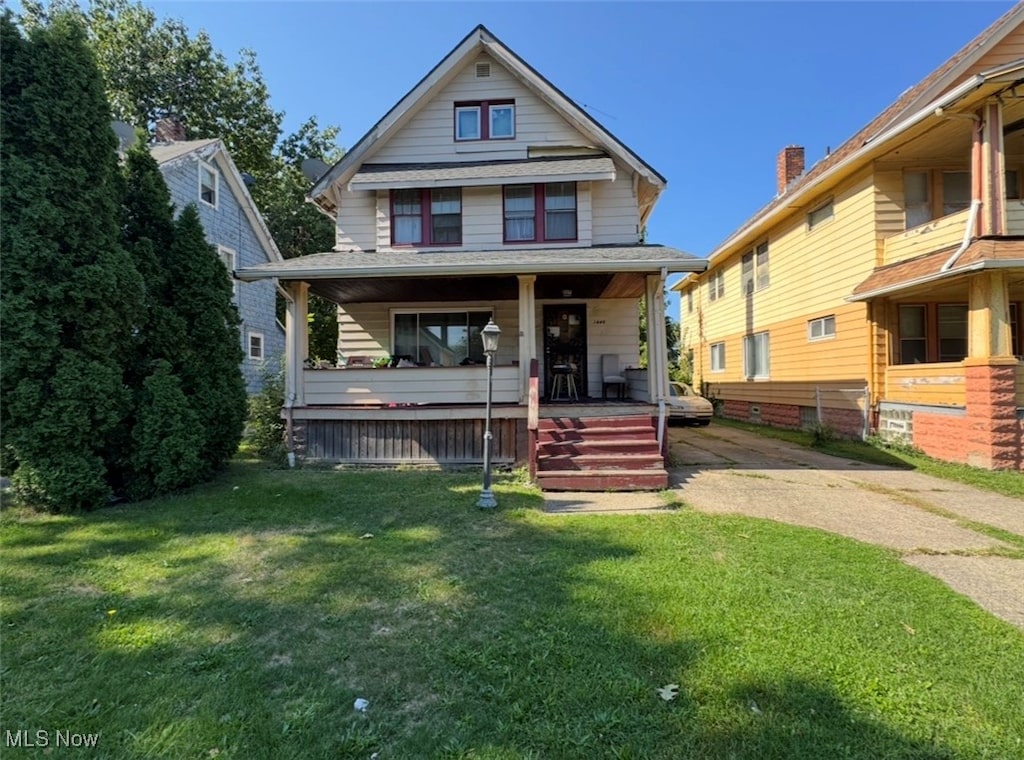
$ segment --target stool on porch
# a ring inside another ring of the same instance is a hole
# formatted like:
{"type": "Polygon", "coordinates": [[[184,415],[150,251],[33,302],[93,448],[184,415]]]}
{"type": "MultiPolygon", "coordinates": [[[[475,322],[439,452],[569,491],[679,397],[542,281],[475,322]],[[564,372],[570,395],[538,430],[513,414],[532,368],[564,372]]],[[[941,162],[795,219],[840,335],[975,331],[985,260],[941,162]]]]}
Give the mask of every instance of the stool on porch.
{"type": "Polygon", "coordinates": [[[579,399],[577,388],[575,381],[575,374],[571,365],[555,364],[551,369],[553,380],[553,385],[550,397],[551,401],[560,400],[565,400],[578,401],[579,399]]]}

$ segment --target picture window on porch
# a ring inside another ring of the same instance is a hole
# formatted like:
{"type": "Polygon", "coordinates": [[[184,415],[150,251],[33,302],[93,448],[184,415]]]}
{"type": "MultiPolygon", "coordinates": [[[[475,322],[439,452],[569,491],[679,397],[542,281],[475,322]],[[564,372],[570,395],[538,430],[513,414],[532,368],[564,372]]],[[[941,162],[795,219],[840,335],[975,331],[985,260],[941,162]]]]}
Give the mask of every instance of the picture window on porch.
{"type": "Polygon", "coordinates": [[[903,304],[899,306],[898,355],[893,363],[902,364],[945,362],[959,362],[968,355],[968,308],[966,304],[933,304],[903,304]]]}
{"type": "Polygon", "coordinates": [[[483,363],[485,359],[480,335],[494,311],[489,309],[469,311],[436,311],[394,312],[392,328],[393,341],[392,356],[406,359],[422,366],[454,366],[464,363],[483,363]]]}
{"type": "Polygon", "coordinates": [[[577,239],[577,202],[575,182],[557,182],[553,183],[526,185],[509,185],[504,187],[504,242],[509,243],[561,241],[572,241],[577,239]],[[543,209],[543,213],[538,214],[538,209],[543,209]]]}
{"type": "Polygon", "coordinates": [[[393,190],[391,194],[392,228],[392,245],[461,245],[462,219],[462,209],[461,188],[437,188],[433,189],[411,189],[393,190]]]}

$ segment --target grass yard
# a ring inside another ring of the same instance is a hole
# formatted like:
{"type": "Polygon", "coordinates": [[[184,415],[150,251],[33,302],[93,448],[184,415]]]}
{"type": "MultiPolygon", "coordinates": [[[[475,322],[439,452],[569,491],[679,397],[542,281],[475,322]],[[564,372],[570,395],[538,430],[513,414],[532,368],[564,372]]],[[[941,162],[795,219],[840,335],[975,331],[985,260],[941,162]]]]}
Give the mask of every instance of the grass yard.
{"type": "MultiPolygon", "coordinates": [[[[414,472],[274,471],[240,461],[219,482],[182,496],[67,518],[8,510],[2,516],[2,733],[47,730],[54,757],[173,758],[491,758],[1018,758],[1024,755],[1024,635],[883,550],[815,531],[750,519],[702,515],[683,509],[657,515],[546,516],[537,493],[509,476],[497,479],[498,511],[476,510],[477,476],[414,472]],[[96,749],[54,749],[57,730],[100,734],[96,749]],[[678,695],[666,701],[657,690],[677,683],[678,695]],[[352,709],[356,697],[370,701],[365,714],[352,709]]],[[[4,758],[40,754],[4,747],[4,758]]]]}

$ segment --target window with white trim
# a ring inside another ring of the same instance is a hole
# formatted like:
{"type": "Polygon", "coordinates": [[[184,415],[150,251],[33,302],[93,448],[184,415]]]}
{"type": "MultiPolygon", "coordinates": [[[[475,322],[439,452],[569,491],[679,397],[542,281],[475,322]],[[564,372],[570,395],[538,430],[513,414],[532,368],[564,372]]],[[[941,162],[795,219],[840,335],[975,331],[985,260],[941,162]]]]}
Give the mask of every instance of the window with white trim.
{"type": "Polygon", "coordinates": [[[468,141],[511,139],[515,138],[515,105],[513,100],[497,100],[495,101],[476,101],[456,102],[454,109],[454,137],[457,142],[468,141]]]}
{"type": "Polygon", "coordinates": [[[765,379],[769,378],[770,354],[769,333],[766,331],[744,336],[744,376],[748,379],[765,379]]]}
{"type": "Polygon", "coordinates": [[[708,282],[708,295],[709,301],[714,301],[724,296],[724,271],[720,269],[710,274],[708,282]]]}
{"type": "Polygon", "coordinates": [[[829,199],[828,201],[811,210],[808,214],[807,220],[808,230],[812,230],[819,225],[832,219],[834,215],[833,199],[829,199]]]}
{"type": "Polygon", "coordinates": [[[710,363],[712,372],[721,372],[725,370],[726,366],[725,342],[720,342],[710,345],[710,363]]]}
{"type": "Polygon", "coordinates": [[[218,257],[224,266],[232,284],[233,295],[237,297],[238,291],[238,280],[234,278],[234,271],[237,267],[237,255],[234,250],[225,246],[219,245],[217,247],[218,257]]]}
{"type": "Polygon", "coordinates": [[[481,332],[494,312],[490,309],[462,311],[432,310],[409,311],[397,310],[392,312],[392,356],[399,359],[405,359],[421,366],[454,366],[464,363],[481,363],[485,361],[481,332]]]}
{"type": "Polygon", "coordinates": [[[249,332],[247,336],[247,355],[249,359],[260,361],[264,359],[264,334],[257,332],[249,332]]]}
{"type": "Polygon", "coordinates": [[[199,197],[200,201],[214,208],[217,208],[219,191],[219,174],[213,166],[204,162],[199,162],[199,197]]]}
{"type": "Polygon", "coordinates": [[[744,294],[750,294],[757,290],[762,290],[770,285],[769,264],[769,251],[768,242],[766,241],[746,253],[741,258],[741,266],[742,286],[744,294]]]}
{"type": "Polygon", "coordinates": [[[813,319],[808,321],[808,341],[816,341],[835,338],[836,332],[836,324],[834,314],[829,316],[813,319]]]}

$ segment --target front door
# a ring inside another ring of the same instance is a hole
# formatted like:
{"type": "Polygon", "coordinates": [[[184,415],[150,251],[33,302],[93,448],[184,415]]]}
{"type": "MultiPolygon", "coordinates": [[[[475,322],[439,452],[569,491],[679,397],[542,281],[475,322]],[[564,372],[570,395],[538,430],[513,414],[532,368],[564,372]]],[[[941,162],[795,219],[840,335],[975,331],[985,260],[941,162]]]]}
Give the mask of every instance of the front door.
{"type": "Polygon", "coordinates": [[[585,398],[587,394],[586,383],[587,379],[586,304],[561,305],[545,305],[543,311],[544,338],[545,396],[548,400],[569,400],[571,396],[569,390],[574,388],[579,398],[585,398]],[[555,389],[555,373],[570,374],[573,383],[565,382],[559,384],[557,398],[552,399],[555,389]]]}

